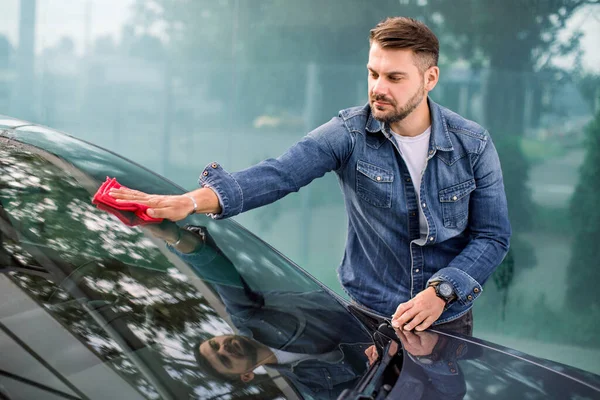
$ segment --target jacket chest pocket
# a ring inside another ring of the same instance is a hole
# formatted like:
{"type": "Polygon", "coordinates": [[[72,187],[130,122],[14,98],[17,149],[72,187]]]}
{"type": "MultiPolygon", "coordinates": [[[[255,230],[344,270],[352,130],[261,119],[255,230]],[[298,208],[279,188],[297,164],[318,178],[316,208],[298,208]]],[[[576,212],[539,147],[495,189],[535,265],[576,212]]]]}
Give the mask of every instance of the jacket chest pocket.
{"type": "Polygon", "coordinates": [[[393,173],[389,171],[369,163],[359,160],[357,164],[356,183],[356,190],[359,197],[373,206],[384,208],[391,208],[392,192],[393,173]]]}
{"type": "Polygon", "coordinates": [[[470,194],[476,187],[474,179],[472,179],[462,183],[443,189],[439,191],[439,200],[441,204],[443,215],[443,223],[446,228],[461,228],[465,226],[468,219],[470,194]]]}

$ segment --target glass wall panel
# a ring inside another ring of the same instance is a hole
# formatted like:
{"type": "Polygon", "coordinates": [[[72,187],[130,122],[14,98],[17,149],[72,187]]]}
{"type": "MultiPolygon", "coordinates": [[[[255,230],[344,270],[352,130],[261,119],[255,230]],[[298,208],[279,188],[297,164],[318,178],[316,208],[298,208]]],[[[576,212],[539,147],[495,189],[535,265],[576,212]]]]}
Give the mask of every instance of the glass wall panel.
{"type": "MultiPolygon", "coordinates": [[[[385,16],[406,15],[422,19],[437,33],[441,43],[441,80],[431,95],[434,100],[487,127],[501,156],[514,233],[509,255],[488,282],[475,308],[475,335],[531,353],[600,373],[600,298],[598,294],[600,245],[600,88],[600,6],[590,1],[544,0],[382,0],[377,2],[361,0],[200,0],[184,2],[171,0],[3,0],[0,4],[0,113],[47,125],[118,152],[192,190],[203,167],[214,159],[233,172],[269,157],[275,157],[314,128],[335,116],[340,109],[363,104],[367,101],[366,67],[369,29],[385,16]]],[[[272,205],[238,216],[238,220],[342,295],[335,271],[343,253],[347,223],[342,198],[332,173],[272,205]]]]}

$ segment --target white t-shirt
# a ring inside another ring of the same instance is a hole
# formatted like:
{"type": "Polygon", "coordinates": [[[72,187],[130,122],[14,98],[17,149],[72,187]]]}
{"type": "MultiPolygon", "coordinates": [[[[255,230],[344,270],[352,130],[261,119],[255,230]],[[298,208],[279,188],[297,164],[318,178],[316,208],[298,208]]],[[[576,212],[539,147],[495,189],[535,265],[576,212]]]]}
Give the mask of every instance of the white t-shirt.
{"type": "Polygon", "coordinates": [[[310,359],[318,360],[331,363],[341,360],[343,355],[339,349],[335,349],[327,353],[321,354],[312,354],[294,353],[276,349],[270,347],[270,349],[274,354],[277,360],[277,364],[290,364],[304,361],[310,359]]]}
{"type": "Polygon", "coordinates": [[[421,177],[424,169],[428,150],[431,127],[428,127],[424,132],[417,136],[413,137],[402,136],[392,131],[391,132],[397,143],[402,157],[409,171],[416,194],[419,210],[419,221],[420,235],[421,239],[427,238],[427,223],[421,206],[420,195],[421,177]]]}

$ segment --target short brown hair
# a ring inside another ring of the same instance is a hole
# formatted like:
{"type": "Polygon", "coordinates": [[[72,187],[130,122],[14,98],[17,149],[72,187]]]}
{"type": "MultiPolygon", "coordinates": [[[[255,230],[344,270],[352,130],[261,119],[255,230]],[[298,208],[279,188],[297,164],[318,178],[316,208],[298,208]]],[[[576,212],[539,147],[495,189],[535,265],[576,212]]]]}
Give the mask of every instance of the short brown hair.
{"type": "Polygon", "coordinates": [[[393,49],[411,49],[417,57],[417,66],[422,72],[433,66],[437,66],[439,55],[439,42],[435,34],[423,23],[412,18],[404,17],[389,17],[377,24],[370,32],[370,45],[374,42],[378,43],[382,48],[393,49]]]}

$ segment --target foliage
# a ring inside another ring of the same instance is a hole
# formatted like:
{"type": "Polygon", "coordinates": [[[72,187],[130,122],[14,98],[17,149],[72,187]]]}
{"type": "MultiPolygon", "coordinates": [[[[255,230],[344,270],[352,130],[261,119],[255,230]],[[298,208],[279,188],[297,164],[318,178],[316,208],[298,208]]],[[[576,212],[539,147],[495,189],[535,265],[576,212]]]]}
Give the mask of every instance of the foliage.
{"type": "Polygon", "coordinates": [[[529,138],[521,138],[520,147],[524,157],[531,165],[541,163],[549,159],[561,156],[566,153],[566,146],[556,140],[541,140],[529,138]]]}
{"type": "Polygon", "coordinates": [[[600,107],[600,75],[596,74],[588,73],[589,74],[584,74],[578,79],[577,85],[584,99],[585,99],[592,109],[596,107],[600,107]]]}
{"type": "MultiPolygon", "coordinates": [[[[600,193],[600,109],[596,114],[595,118],[588,126],[586,132],[586,154],[580,170],[579,180],[570,204],[570,212],[574,236],[572,251],[572,257],[568,272],[568,301],[572,309],[581,311],[595,309],[600,309],[600,298],[597,293],[597,286],[600,281],[600,248],[597,243],[600,238],[600,207],[598,207],[598,197],[600,193]]],[[[595,332],[600,337],[600,325],[596,325],[595,332]]],[[[600,318],[600,314],[595,314],[596,321],[600,318]]]]}
{"type": "MultiPolygon", "coordinates": [[[[508,313],[505,319],[501,318],[502,311],[494,298],[489,297],[483,300],[494,304],[477,304],[474,309],[475,318],[478,327],[483,327],[482,331],[493,333],[497,335],[504,335],[508,337],[526,339],[525,344],[529,339],[539,343],[567,344],[581,348],[591,347],[595,349],[600,348],[600,342],[598,334],[598,315],[600,315],[600,308],[596,305],[589,308],[587,313],[575,312],[567,312],[553,307],[544,295],[540,295],[536,298],[530,298],[531,294],[521,294],[509,300],[509,308],[519,306],[519,313],[508,313]]],[[[532,348],[511,346],[518,350],[545,358],[550,358],[548,354],[535,354],[532,348]]],[[[575,361],[571,360],[559,360],[568,364],[575,361]]]]}

